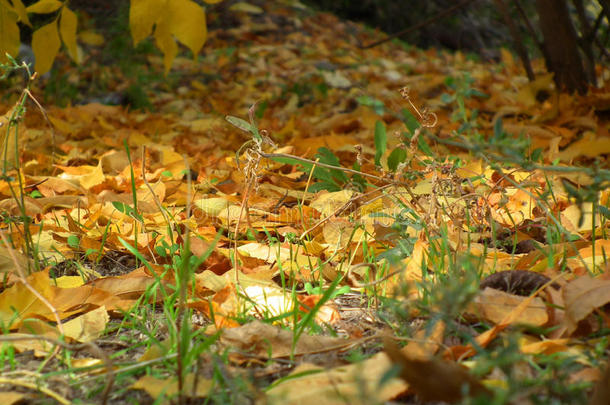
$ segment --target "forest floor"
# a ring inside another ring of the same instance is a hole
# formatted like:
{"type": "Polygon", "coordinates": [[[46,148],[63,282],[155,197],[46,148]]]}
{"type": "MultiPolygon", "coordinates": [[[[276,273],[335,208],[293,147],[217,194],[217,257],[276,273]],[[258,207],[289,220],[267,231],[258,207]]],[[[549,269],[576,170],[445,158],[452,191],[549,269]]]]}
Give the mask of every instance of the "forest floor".
{"type": "Polygon", "coordinates": [[[162,55],[147,50],[109,56],[90,43],[83,64],[77,68],[61,57],[50,76],[31,83],[27,112],[17,127],[13,118],[25,85],[17,78],[2,88],[0,123],[18,130],[11,135],[0,185],[0,273],[1,366],[0,403],[146,403],[150,402],[335,404],[414,403],[609,403],[610,394],[594,385],[610,379],[606,366],[610,328],[610,170],[610,69],[599,67],[600,85],[583,96],[558,93],[541,60],[533,61],[537,79],[529,83],[520,64],[507,50],[499,49],[497,62],[435,49],[421,50],[395,40],[366,50],[361,47],[385,35],[323,13],[266,2],[264,6],[242,7],[211,19],[208,39],[200,57],[178,57],[170,73],[164,77],[162,55]]]}

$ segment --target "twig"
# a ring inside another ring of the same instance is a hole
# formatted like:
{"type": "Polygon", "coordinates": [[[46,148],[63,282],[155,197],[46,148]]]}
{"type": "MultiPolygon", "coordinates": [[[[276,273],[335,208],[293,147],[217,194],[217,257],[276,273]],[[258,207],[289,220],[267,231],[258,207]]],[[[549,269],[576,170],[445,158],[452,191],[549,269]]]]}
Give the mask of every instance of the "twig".
{"type": "Polygon", "coordinates": [[[519,0],[514,0],[514,4],[517,10],[524,22],[529,33],[531,38],[535,41],[539,49],[542,50],[543,48],[543,44],[538,38],[536,31],[533,26],[527,14],[521,5],[519,0]]]}
{"type": "MultiPolygon", "coordinates": [[[[114,369],[112,359],[98,346],[92,342],[85,342],[78,344],[70,344],[60,340],[45,335],[21,334],[18,336],[14,336],[6,335],[0,336],[0,341],[5,342],[28,340],[43,340],[54,344],[59,347],[62,347],[68,350],[79,351],[85,349],[89,349],[93,355],[100,357],[103,362],[108,372],[106,374],[106,385],[102,394],[102,403],[103,405],[107,404],[110,391],[114,383],[114,369]]],[[[9,384],[17,384],[12,380],[5,382],[9,384]]],[[[31,388],[43,390],[38,385],[31,388]]],[[[65,403],[70,403],[69,401],[65,403]]]]}
{"type": "Polygon", "coordinates": [[[519,55],[521,59],[526,72],[528,78],[530,82],[535,80],[535,77],[527,51],[524,46],[523,41],[519,32],[511,16],[508,8],[504,0],[495,0],[496,4],[503,16],[505,22],[512,36],[515,49],[519,55]]]}
{"type": "Polygon", "coordinates": [[[475,0],[463,0],[463,1],[450,7],[423,21],[419,23],[398,32],[390,35],[383,39],[379,40],[367,45],[358,44],[359,49],[368,49],[379,45],[389,41],[396,38],[417,30],[435,21],[451,14],[455,11],[473,1],[475,0]]]}
{"type": "Polygon", "coordinates": [[[42,393],[52,398],[58,402],[63,405],[70,405],[72,402],[56,392],[44,387],[41,387],[40,384],[23,381],[16,379],[12,379],[0,377],[0,384],[14,385],[31,389],[42,393]]]}

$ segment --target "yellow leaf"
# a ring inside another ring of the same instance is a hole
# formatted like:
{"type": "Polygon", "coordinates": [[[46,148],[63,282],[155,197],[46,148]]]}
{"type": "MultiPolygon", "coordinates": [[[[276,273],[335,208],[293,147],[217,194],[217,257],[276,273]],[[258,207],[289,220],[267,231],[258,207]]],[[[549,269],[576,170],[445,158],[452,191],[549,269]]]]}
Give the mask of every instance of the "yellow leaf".
{"type": "Polygon", "coordinates": [[[18,19],[18,15],[12,7],[4,0],[0,0],[0,62],[5,62],[6,60],[5,52],[14,57],[16,57],[19,51],[20,41],[20,35],[17,23],[18,19]]]}
{"type": "Polygon", "coordinates": [[[95,46],[100,46],[104,44],[104,39],[102,35],[98,34],[91,30],[87,30],[79,32],[79,37],[82,42],[88,45],[95,46]]]}
{"type": "Polygon", "coordinates": [[[57,0],[41,0],[27,7],[26,10],[29,13],[35,13],[44,14],[51,13],[57,10],[62,6],[62,2],[57,0]]]}
{"type": "Polygon", "coordinates": [[[216,4],[222,1],[223,0],[204,0],[205,3],[210,4],[216,4]]]}
{"type": "Polygon", "coordinates": [[[165,74],[167,74],[169,71],[178,51],[178,47],[174,39],[171,34],[167,19],[163,19],[157,24],[154,35],[157,46],[164,54],[164,59],[163,57],[165,74]]]}
{"type": "Polygon", "coordinates": [[[57,24],[57,19],[35,31],[32,38],[32,48],[36,58],[35,69],[40,75],[44,74],[50,70],[54,60],[60,47],[60,41],[57,24]]]}
{"type": "Polygon", "coordinates": [[[174,0],[169,3],[169,13],[170,19],[169,23],[170,31],[180,42],[189,48],[195,57],[202,47],[206,40],[207,36],[206,18],[205,13],[201,6],[189,0],[174,0]]]}
{"type": "Polygon", "coordinates": [[[150,35],[153,27],[155,23],[158,23],[162,16],[166,11],[165,9],[167,2],[166,0],[131,0],[129,19],[129,22],[133,40],[135,46],[141,41],[150,35]]]}
{"type": "Polygon", "coordinates": [[[109,320],[109,317],[105,306],[101,306],[101,307],[79,316],[63,324],[63,327],[65,335],[79,342],[85,342],[92,341],[100,337],[104,331],[109,320]]]}
{"type": "MultiPolygon", "coordinates": [[[[155,399],[163,396],[170,397],[176,395],[178,391],[178,385],[176,379],[160,379],[150,376],[143,376],[129,388],[134,389],[138,389],[146,391],[149,395],[155,399]]],[[[206,397],[213,386],[213,383],[209,380],[201,377],[195,378],[194,374],[187,374],[184,383],[183,391],[190,397],[206,397]]]]}
{"type": "Polygon", "coordinates": [[[60,29],[61,37],[67,50],[69,55],[75,62],[80,63],[78,55],[78,50],[76,40],[77,23],[77,19],[76,14],[67,7],[63,7],[61,14],[60,25],[60,29]]]}
{"type": "Polygon", "coordinates": [[[13,8],[14,6],[14,10],[18,15],[20,23],[21,22],[22,22],[30,27],[32,27],[31,23],[28,18],[26,8],[22,2],[21,0],[12,0],[13,8]]]}
{"type": "Polygon", "coordinates": [[[236,12],[243,12],[253,14],[261,14],[265,11],[262,8],[245,2],[239,2],[234,4],[229,7],[230,10],[236,12]]]}

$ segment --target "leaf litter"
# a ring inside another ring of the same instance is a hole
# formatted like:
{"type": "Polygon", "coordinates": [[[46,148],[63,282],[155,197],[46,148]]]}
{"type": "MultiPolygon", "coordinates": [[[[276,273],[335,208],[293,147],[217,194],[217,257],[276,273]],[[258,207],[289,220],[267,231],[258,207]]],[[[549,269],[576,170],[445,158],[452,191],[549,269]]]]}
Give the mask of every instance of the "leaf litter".
{"type": "MultiPolygon", "coordinates": [[[[2,351],[5,401],[51,397],[68,401],[110,388],[107,376],[127,375],[113,382],[121,388],[109,398],[119,404],[139,389],[154,398],[173,396],[179,387],[160,364],[177,356],[163,301],[176,285],[175,256],[188,239],[196,263],[185,306],[192,310],[193,339],[200,339],[193,366],[183,380],[187,395],[264,403],[351,403],[444,401],[501,392],[513,401],[521,399],[513,390],[550,364],[553,355],[570,363],[569,384],[583,384],[588,392],[604,378],[609,314],[608,161],[607,81],[586,96],[557,94],[540,61],[534,64],[539,78],[530,84],[510,53],[502,49],[500,63],[478,62],[458,52],[423,51],[393,43],[362,51],[355,44],[381,36],[331,15],[268,3],[259,12],[243,6],[232,11],[240,24],[208,32],[205,56],[194,61],[179,57],[174,65],[181,79],[175,86],[160,83],[148,93],[155,113],[91,103],[61,107],[44,105],[55,134],[32,107],[18,129],[21,178],[6,176],[0,183],[2,225],[0,314],[5,340],[2,351]],[[21,248],[28,244],[26,226],[44,267],[28,275],[32,260],[21,248]],[[520,355],[509,366],[491,361],[507,347],[520,355]],[[78,369],[76,377],[60,372],[58,382],[44,373],[70,366],[78,369]],[[72,359],[56,356],[60,338],[74,353],[72,359]],[[89,342],[100,350],[81,353],[79,342],[89,342]],[[13,197],[15,188],[25,193],[21,203],[13,197]],[[32,222],[20,220],[21,208],[32,222]],[[409,342],[401,349],[392,339],[409,342]]],[[[532,396],[560,395],[551,388],[531,385],[532,396]]],[[[10,122],[11,98],[1,105],[2,122],[10,122]]],[[[161,57],[149,56],[150,69],[165,71],[161,57]]],[[[93,76],[101,67],[94,59],[88,68],[93,76]]],[[[603,389],[594,393],[595,403],[603,403],[603,389]]]]}

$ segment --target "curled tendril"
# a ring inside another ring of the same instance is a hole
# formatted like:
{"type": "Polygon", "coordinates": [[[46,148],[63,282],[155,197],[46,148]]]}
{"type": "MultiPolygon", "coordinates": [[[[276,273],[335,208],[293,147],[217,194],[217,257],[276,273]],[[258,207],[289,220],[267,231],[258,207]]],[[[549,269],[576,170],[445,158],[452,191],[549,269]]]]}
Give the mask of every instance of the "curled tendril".
{"type": "Polygon", "coordinates": [[[429,112],[427,108],[425,108],[420,111],[414,104],[411,100],[409,94],[410,90],[408,86],[403,86],[399,91],[402,98],[407,101],[419,117],[420,123],[423,127],[430,128],[436,126],[438,119],[437,115],[433,112],[429,112]]]}
{"type": "Polygon", "coordinates": [[[432,112],[431,113],[428,109],[424,109],[422,112],[421,118],[422,120],[421,125],[425,127],[430,128],[435,127],[438,122],[438,118],[436,114],[432,112]]]}

